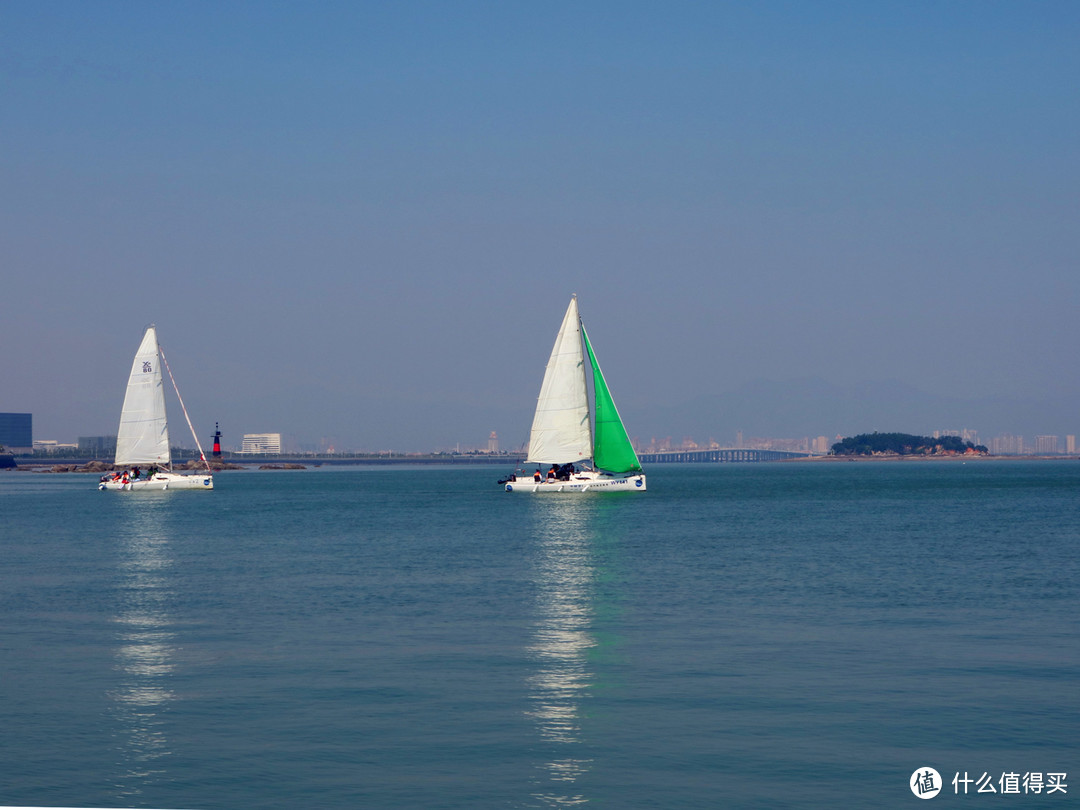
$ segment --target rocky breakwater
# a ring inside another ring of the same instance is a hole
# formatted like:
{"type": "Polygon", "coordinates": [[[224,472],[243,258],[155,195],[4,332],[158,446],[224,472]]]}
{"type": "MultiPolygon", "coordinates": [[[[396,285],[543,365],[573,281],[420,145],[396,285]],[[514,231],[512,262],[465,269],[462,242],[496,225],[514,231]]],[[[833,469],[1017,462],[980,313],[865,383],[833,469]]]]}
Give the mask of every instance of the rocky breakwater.
{"type": "Polygon", "coordinates": [[[71,472],[86,473],[96,473],[100,474],[117,469],[119,469],[114,464],[97,461],[92,461],[88,463],[79,465],[73,464],[57,464],[50,467],[37,469],[38,472],[57,473],[67,473],[71,472]]]}
{"type": "MultiPolygon", "coordinates": [[[[224,470],[243,470],[243,466],[219,460],[211,459],[208,463],[212,471],[216,472],[224,470]]],[[[176,469],[189,470],[202,470],[206,468],[202,461],[189,460],[181,467],[176,467],[176,469]]]]}

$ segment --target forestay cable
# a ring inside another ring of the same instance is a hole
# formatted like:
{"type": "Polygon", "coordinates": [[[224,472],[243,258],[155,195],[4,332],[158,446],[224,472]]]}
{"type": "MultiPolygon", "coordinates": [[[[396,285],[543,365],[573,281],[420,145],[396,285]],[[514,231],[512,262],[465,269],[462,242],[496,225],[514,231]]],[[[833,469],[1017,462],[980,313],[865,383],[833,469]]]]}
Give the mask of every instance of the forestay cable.
{"type": "Polygon", "coordinates": [[[191,421],[168,363],[164,353],[163,348],[159,345],[159,353],[172,382],[186,420],[200,454],[200,458],[206,467],[207,471],[212,473],[212,470],[205,458],[205,455],[191,421]]]}

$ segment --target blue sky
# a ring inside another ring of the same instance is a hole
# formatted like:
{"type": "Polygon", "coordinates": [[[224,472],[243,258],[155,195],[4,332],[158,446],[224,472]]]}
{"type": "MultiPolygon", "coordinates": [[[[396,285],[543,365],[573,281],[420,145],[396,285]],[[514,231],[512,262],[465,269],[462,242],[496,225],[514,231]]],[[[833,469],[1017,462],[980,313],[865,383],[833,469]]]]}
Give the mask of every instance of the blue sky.
{"type": "Polygon", "coordinates": [[[496,429],[505,448],[525,440],[548,351],[569,297],[574,292],[631,436],[733,440],[735,434],[780,436],[970,428],[981,433],[1080,433],[1077,365],[1080,237],[1080,5],[1071,2],[259,3],[0,2],[0,254],[5,334],[0,360],[0,410],[34,412],[37,439],[115,433],[127,370],[145,324],[154,322],[203,438],[219,420],[229,444],[246,432],[280,431],[305,444],[327,439],[342,448],[415,450],[478,446],[496,429]]]}

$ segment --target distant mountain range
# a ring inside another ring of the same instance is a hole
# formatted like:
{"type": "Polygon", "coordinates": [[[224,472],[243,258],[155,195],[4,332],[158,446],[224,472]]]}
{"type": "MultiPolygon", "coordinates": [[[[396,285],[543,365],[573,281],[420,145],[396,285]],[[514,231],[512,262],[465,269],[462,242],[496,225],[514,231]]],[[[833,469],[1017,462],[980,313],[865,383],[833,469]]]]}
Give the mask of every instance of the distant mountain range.
{"type": "Polygon", "coordinates": [[[1041,434],[1080,434],[1080,414],[1073,403],[997,398],[959,398],[931,393],[897,380],[867,381],[852,385],[836,384],[822,378],[810,377],[785,381],[757,380],[718,395],[644,409],[628,418],[630,432],[641,441],[668,436],[677,441],[688,435],[700,442],[714,439],[723,446],[732,443],[738,430],[745,437],[799,438],[823,435],[831,439],[876,431],[897,431],[929,436],[934,430],[976,430],[982,442],[1005,433],[1030,437],[1041,434]]]}

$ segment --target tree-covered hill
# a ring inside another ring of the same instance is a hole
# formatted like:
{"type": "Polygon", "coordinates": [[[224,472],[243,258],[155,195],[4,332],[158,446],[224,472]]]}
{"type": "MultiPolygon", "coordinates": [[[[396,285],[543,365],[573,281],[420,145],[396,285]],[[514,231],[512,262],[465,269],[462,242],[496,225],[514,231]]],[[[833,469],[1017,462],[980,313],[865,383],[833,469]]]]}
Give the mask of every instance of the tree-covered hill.
{"type": "Polygon", "coordinates": [[[881,433],[876,432],[845,438],[832,446],[831,451],[834,455],[844,456],[895,455],[925,455],[984,454],[988,452],[985,446],[966,442],[955,436],[945,436],[937,438],[900,433],[881,433]]]}

